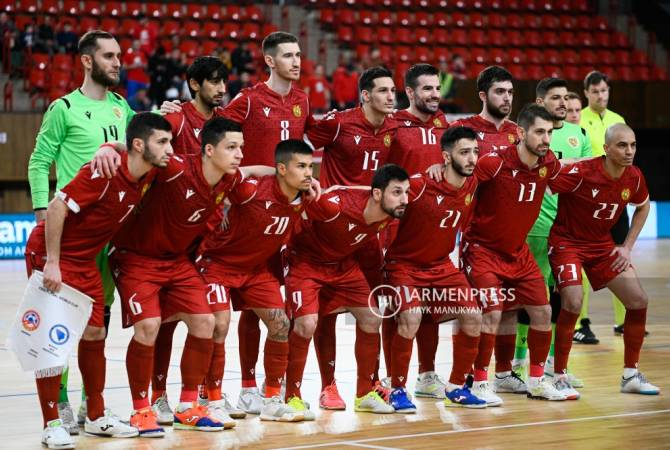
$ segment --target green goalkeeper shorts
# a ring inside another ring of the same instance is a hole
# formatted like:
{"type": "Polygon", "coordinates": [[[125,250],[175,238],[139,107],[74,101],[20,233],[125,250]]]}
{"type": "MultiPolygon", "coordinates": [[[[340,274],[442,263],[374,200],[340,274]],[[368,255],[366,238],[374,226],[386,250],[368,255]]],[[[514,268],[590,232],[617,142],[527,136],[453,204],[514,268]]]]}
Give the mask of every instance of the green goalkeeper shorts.
{"type": "Polygon", "coordinates": [[[554,286],[555,284],[551,268],[548,257],[548,238],[544,237],[528,236],[527,241],[530,250],[536,262],[539,267],[547,286],[554,286]]]}

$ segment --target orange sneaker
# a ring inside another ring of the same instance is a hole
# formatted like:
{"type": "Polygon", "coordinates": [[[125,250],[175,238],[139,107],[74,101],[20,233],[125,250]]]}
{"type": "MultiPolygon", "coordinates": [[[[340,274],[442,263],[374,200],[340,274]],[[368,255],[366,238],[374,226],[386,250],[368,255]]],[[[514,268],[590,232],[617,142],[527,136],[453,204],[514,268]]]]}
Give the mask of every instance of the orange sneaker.
{"type": "Polygon", "coordinates": [[[331,385],[327,386],[320,394],[319,404],[320,408],[330,410],[346,410],[346,405],[339,393],[335,381],[333,381],[331,385]]]}
{"type": "Polygon", "coordinates": [[[384,401],[389,402],[390,396],[392,389],[388,386],[384,385],[386,384],[379,380],[378,379],[375,383],[373,390],[377,392],[384,401]]]}
{"type": "Polygon", "coordinates": [[[150,406],[145,408],[137,411],[132,411],[130,419],[130,425],[138,429],[139,433],[139,437],[155,438],[164,437],[165,431],[157,422],[157,416],[150,406]]]}
{"type": "Polygon", "coordinates": [[[221,431],[225,429],[224,424],[217,420],[209,414],[208,408],[194,402],[191,407],[180,411],[181,408],[177,407],[175,410],[174,415],[173,429],[204,431],[221,431]]]}

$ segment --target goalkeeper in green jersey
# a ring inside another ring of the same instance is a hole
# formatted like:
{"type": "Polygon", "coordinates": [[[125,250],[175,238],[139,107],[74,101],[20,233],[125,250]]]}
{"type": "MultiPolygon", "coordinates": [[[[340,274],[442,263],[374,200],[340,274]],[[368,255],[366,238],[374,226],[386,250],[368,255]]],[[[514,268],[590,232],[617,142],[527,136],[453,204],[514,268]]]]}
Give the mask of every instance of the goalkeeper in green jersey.
{"type": "MultiPolygon", "coordinates": [[[[579,126],[566,121],[568,94],[567,84],[565,80],[557,78],[545,78],[539,82],[536,88],[536,102],[544,107],[553,115],[554,127],[550,143],[551,149],[559,159],[568,160],[580,159],[592,156],[591,143],[585,130],[579,126]]],[[[550,230],[556,216],[558,205],[558,195],[551,195],[545,194],[539,215],[527,238],[528,245],[545,279],[549,292],[550,301],[552,309],[552,329],[555,324],[561,308],[561,302],[560,295],[554,291],[554,281],[548,259],[548,247],[547,243],[550,230]]],[[[525,365],[527,346],[526,342],[529,320],[527,315],[521,312],[518,319],[515,357],[513,363],[513,370],[518,371],[525,365]]],[[[548,363],[545,367],[545,373],[551,375],[553,371],[553,334],[548,363]]],[[[580,381],[571,376],[572,385],[581,385],[580,381]]]]}
{"type": "MultiPolygon", "coordinates": [[[[109,33],[102,31],[90,31],[82,36],[77,47],[86,73],[81,87],[54,101],[46,112],[29,162],[28,173],[34,211],[37,222],[46,218],[46,210],[49,200],[49,174],[51,166],[55,161],[58,191],[71,181],[83,164],[89,162],[100,145],[109,141],[125,141],[126,126],[134,114],[123,97],[109,90],[120,82],[121,50],[115,38],[109,33]]],[[[65,428],[72,434],[78,434],[78,427],[69,404],[67,393],[68,370],[63,373],[58,409],[65,428]]],[[[114,286],[107,261],[105,249],[98,257],[98,266],[102,275],[105,293],[105,325],[109,325],[109,307],[114,299],[114,286]]],[[[78,420],[83,424],[86,415],[85,394],[82,389],[82,405],[78,420]]]]}

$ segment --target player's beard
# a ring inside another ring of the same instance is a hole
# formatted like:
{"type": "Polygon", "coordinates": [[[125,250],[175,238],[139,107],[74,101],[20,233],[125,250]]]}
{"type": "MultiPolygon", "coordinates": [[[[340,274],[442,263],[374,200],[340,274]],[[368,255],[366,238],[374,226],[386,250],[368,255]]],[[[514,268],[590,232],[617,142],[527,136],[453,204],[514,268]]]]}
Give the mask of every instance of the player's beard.
{"type": "Polygon", "coordinates": [[[387,206],[383,200],[382,199],[381,208],[387,215],[397,219],[401,218],[404,214],[407,205],[402,205],[402,209],[400,206],[395,208],[391,208],[387,206]]]}
{"type": "Polygon", "coordinates": [[[150,163],[154,167],[162,168],[168,164],[161,162],[162,158],[157,157],[154,153],[151,152],[150,146],[148,142],[145,142],[145,147],[143,152],[142,157],[144,161],[150,163]]]}
{"type": "Polygon", "coordinates": [[[468,174],[465,170],[465,166],[460,164],[454,160],[452,158],[451,164],[455,172],[459,175],[463,177],[467,177],[472,176],[473,173],[472,169],[468,174]]]}
{"type": "Polygon", "coordinates": [[[115,79],[107,75],[96,62],[94,58],[92,61],[92,67],[91,76],[92,80],[101,85],[107,88],[114,87],[118,85],[120,81],[120,78],[115,79]]]}
{"type": "Polygon", "coordinates": [[[415,99],[415,105],[418,110],[423,113],[428,114],[434,114],[439,108],[439,98],[435,105],[435,109],[431,109],[431,107],[429,107],[427,102],[417,97],[415,99]]]}
{"type": "Polygon", "coordinates": [[[487,97],[486,104],[486,108],[490,115],[498,119],[505,119],[508,115],[508,113],[506,113],[502,112],[499,108],[492,104],[487,97]]]}

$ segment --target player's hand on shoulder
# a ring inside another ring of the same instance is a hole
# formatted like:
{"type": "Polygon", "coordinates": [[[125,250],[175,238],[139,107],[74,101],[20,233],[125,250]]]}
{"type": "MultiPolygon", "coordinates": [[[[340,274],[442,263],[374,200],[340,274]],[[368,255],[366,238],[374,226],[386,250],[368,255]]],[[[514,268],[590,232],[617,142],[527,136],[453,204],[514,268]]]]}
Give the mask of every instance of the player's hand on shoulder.
{"type": "Polygon", "coordinates": [[[443,165],[441,164],[435,164],[427,168],[426,170],[426,174],[432,179],[437,182],[441,182],[443,179],[443,165]]]}
{"type": "Polygon", "coordinates": [[[61,272],[58,263],[47,260],[43,272],[43,286],[50,291],[54,292],[58,292],[60,290],[62,282],[61,272]]]}
{"type": "Polygon", "coordinates": [[[616,246],[612,251],[610,255],[616,255],[616,260],[612,263],[611,268],[617,272],[623,272],[627,270],[631,265],[631,250],[624,246],[616,246]]]}
{"type": "Polygon", "coordinates": [[[179,100],[170,101],[166,100],[161,105],[160,110],[159,110],[161,115],[166,115],[172,113],[180,112],[182,110],[181,103],[179,100]]]}
{"type": "Polygon", "coordinates": [[[102,174],[107,178],[112,178],[116,173],[117,168],[121,165],[121,157],[119,153],[127,151],[126,145],[121,142],[109,142],[101,145],[91,161],[91,169],[93,172],[97,171],[102,174]]]}

